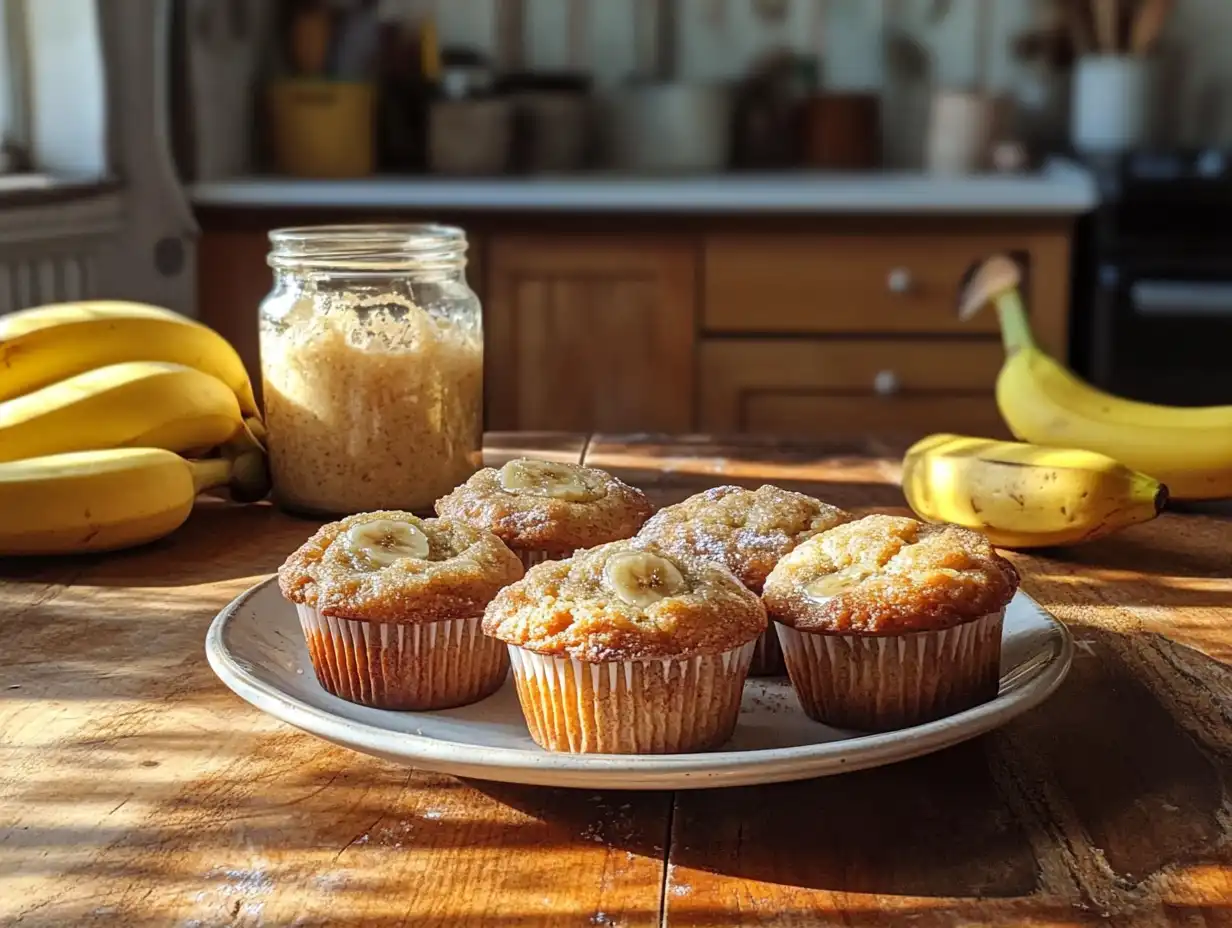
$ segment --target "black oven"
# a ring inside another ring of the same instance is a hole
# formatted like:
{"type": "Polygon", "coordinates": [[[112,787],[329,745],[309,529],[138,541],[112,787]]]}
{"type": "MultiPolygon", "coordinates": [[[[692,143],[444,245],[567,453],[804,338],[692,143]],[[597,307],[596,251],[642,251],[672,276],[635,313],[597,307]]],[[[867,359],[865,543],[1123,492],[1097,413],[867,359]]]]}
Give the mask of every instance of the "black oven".
{"type": "Polygon", "coordinates": [[[1080,225],[1074,298],[1076,367],[1101,388],[1144,401],[1183,405],[1232,404],[1232,158],[1211,151],[1182,154],[1139,154],[1092,165],[1101,184],[1102,205],[1080,225]]]}

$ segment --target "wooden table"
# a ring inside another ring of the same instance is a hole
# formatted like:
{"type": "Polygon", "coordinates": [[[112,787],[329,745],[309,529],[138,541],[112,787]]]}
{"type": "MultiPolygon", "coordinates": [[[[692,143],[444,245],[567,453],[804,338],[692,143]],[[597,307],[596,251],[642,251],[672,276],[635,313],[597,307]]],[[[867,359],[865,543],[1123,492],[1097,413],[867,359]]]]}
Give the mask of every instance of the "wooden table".
{"type": "MultiPolygon", "coordinates": [[[[1056,557],[1016,556],[1028,591],[1072,628],[1080,648],[1069,680],[1047,704],[993,734],[934,756],[880,770],[778,786],[674,793],[600,793],[499,785],[415,771],[338,749],[261,714],[224,689],[206,666],[202,644],[209,621],[229,599],[272,571],[314,528],[269,508],[204,503],[180,533],[144,550],[96,558],[3,564],[0,609],[0,923],[24,925],[408,925],[499,926],[1099,924],[1199,926],[1232,925],[1232,811],[1228,799],[1232,760],[1232,510],[1219,506],[1178,514],[1056,557]]],[[[606,467],[667,503],[717,483],[780,483],[852,508],[892,509],[903,504],[895,483],[897,447],[872,441],[844,446],[767,441],[503,435],[489,442],[493,461],[520,450],[606,467]]]]}

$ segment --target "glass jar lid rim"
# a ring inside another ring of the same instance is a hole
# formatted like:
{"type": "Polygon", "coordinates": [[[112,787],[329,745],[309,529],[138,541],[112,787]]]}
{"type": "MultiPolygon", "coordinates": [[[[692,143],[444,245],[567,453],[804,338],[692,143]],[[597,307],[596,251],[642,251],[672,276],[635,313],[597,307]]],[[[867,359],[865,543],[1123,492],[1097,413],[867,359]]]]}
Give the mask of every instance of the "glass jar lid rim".
{"type": "Polygon", "coordinates": [[[458,227],[440,224],[370,224],[302,226],[277,228],[268,232],[271,248],[268,263],[275,267],[327,270],[334,268],[355,270],[405,267],[408,261],[420,267],[437,266],[444,269],[463,261],[468,245],[465,231],[458,227]]]}
{"type": "Polygon", "coordinates": [[[272,230],[267,234],[273,245],[326,244],[331,241],[340,240],[356,245],[367,240],[386,246],[400,242],[411,248],[418,246],[436,247],[453,242],[465,243],[466,233],[459,227],[434,223],[412,224],[347,224],[281,227],[272,230]]]}

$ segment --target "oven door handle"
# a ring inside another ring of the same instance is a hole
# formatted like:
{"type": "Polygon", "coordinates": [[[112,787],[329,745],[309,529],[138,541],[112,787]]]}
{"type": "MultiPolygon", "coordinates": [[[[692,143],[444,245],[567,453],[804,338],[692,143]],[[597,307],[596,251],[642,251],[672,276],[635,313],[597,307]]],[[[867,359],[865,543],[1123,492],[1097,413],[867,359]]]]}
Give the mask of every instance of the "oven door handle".
{"type": "Polygon", "coordinates": [[[1130,286],[1130,297],[1135,314],[1145,316],[1201,316],[1224,315],[1232,317],[1232,282],[1142,280],[1138,280],[1130,286]]]}

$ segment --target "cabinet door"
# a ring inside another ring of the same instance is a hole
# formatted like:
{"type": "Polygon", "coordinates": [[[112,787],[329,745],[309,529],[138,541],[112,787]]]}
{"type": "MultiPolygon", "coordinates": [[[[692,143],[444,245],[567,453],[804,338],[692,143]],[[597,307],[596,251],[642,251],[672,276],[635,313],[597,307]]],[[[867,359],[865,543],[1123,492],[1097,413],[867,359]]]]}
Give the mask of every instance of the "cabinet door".
{"type": "Polygon", "coordinates": [[[269,245],[267,233],[257,230],[217,230],[206,227],[198,243],[198,272],[197,315],[199,320],[217,331],[233,345],[244,362],[259,398],[261,390],[258,342],[258,307],[272,287],[272,273],[266,261],[269,245]]]}
{"type": "Polygon", "coordinates": [[[690,241],[604,237],[526,238],[493,239],[488,252],[488,282],[486,302],[488,428],[493,429],[553,430],[682,431],[692,428],[697,249],[690,241]]]}
{"type": "Polygon", "coordinates": [[[701,345],[699,366],[700,427],[716,434],[750,432],[796,436],[838,438],[883,435],[913,439],[938,431],[1009,437],[996,408],[993,388],[1003,355],[999,343],[970,341],[840,341],[764,339],[708,340],[701,345]]]}

